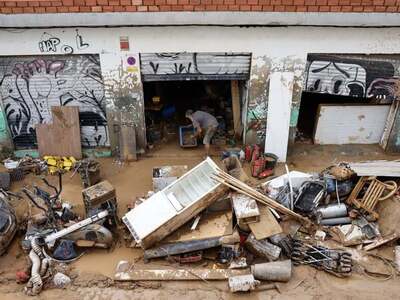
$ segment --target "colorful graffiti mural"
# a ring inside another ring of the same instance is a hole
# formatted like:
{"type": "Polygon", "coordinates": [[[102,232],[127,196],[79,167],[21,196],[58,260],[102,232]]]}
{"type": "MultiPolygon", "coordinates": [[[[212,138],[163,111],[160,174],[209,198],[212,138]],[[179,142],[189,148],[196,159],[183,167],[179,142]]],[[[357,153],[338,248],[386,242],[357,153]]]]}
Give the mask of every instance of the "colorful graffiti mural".
{"type": "Polygon", "coordinates": [[[52,119],[50,106],[67,105],[79,106],[82,141],[84,147],[105,146],[109,145],[105,111],[105,101],[103,80],[101,75],[99,57],[95,55],[75,55],[73,56],[11,57],[1,57],[0,62],[0,93],[11,136],[17,148],[30,148],[35,147],[36,143],[35,125],[41,123],[50,123],[52,119]]]}

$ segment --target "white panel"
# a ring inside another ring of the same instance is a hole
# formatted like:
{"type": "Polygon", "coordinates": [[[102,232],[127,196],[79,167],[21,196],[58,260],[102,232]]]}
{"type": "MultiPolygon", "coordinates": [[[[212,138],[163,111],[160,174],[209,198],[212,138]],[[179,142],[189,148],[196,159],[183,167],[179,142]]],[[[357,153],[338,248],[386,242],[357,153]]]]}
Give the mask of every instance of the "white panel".
{"type": "Polygon", "coordinates": [[[269,93],[266,134],[265,151],[277,155],[280,161],[285,162],[286,160],[290,120],[291,104],[293,89],[294,73],[290,72],[277,72],[271,74],[270,78],[269,93]]]}
{"type": "Polygon", "coordinates": [[[370,144],[379,143],[380,139],[382,135],[390,107],[390,105],[320,105],[320,110],[313,141],[317,144],[370,144]]]}
{"type": "Polygon", "coordinates": [[[176,210],[172,204],[165,195],[164,193],[158,192],[142,203],[130,211],[125,215],[131,226],[135,231],[137,235],[141,238],[146,236],[158,228],[158,227],[166,222],[177,214],[176,210]]]}

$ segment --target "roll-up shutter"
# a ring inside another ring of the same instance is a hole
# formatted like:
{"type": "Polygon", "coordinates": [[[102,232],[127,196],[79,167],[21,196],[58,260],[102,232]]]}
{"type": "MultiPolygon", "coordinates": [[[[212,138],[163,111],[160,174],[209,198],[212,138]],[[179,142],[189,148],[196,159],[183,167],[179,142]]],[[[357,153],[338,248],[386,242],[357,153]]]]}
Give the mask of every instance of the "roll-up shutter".
{"type": "Polygon", "coordinates": [[[109,142],[106,122],[104,88],[98,55],[47,55],[45,56],[30,56],[0,57],[0,80],[1,97],[11,136],[17,149],[37,147],[35,129],[35,125],[42,123],[52,123],[51,106],[79,106],[82,147],[108,146],[109,142]]]}
{"type": "Polygon", "coordinates": [[[314,93],[321,93],[340,96],[348,96],[356,98],[364,98],[365,101],[370,101],[376,103],[390,103],[396,96],[397,85],[399,75],[397,70],[400,63],[400,56],[392,55],[333,54],[308,54],[306,73],[304,87],[304,91],[314,93]]]}
{"type": "Polygon", "coordinates": [[[186,80],[249,80],[251,60],[251,53],[143,53],[140,55],[141,63],[141,72],[143,81],[163,81],[186,80]]]}

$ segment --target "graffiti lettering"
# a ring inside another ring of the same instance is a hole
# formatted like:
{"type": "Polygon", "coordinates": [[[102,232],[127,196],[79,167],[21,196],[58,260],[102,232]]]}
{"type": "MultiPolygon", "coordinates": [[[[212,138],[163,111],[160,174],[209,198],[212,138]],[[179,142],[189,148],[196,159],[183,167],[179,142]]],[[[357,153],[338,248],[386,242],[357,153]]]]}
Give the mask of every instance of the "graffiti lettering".
{"type": "Polygon", "coordinates": [[[74,50],[71,46],[67,45],[63,45],[61,48],[61,52],[65,54],[71,54],[75,51],[74,50]]]}
{"type": "MultiPolygon", "coordinates": [[[[41,38],[38,44],[39,50],[43,53],[55,53],[59,51],[64,54],[70,54],[74,53],[74,47],[68,44],[62,44],[60,38],[54,36],[46,32],[44,32],[41,37],[41,38]]],[[[76,42],[76,50],[82,50],[87,48],[90,46],[89,43],[85,42],[82,35],[79,34],[79,30],[76,28],[76,34],[75,38],[76,42]]]]}
{"type": "Polygon", "coordinates": [[[50,38],[39,42],[39,48],[41,52],[56,52],[57,50],[57,45],[61,44],[60,43],[60,39],[53,37],[50,38]]]}
{"type": "Polygon", "coordinates": [[[46,56],[34,59],[30,57],[1,57],[0,62],[0,91],[8,124],[16,148],[27,147],[35,147],[36,142],[35,125],[41,123],[50,123],[52,118],[51,113],[51,106],[64,105],[79,106],[82,141],[82,145],[87,147],[98,146],[105,146],[109,144],[105,112],[105,101],[103,80],[101,76],[99,58],[95,55],[83,55],[70,57],[46,56]]]}
{"type": "Polygon", "coordinates": [[[88,48],[89,46],[89,44],[85,42],[84,43],[83,37],[79,34],[79,30],[77,29],[76,29],[76,43],[77,49],[81,50],[84,49],[88,48]]]}

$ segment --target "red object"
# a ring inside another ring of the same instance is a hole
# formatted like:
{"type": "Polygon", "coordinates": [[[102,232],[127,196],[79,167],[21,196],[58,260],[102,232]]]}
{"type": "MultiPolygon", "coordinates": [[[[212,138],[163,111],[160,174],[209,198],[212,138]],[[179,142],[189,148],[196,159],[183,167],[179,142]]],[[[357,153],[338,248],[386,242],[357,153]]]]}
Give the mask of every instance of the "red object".
{"type": "Polygon", "coordinates": [[[258,145],[254,145],[254,146],[251,158],[251,162],[253,162],[259,158],[261,153],[261,149],[258,145]]]}
{"type": "Polygon", "coordinates": [[[22,284],[22,283],[26,283],[29,279],[29,278],[28,274],[24,271],[17,271],[16,274],[16,282],[22,284]]]}
{"type": "Polygon", "coordinates": [[[247,145],[245,148],[245,161],[250,162],[252,158],[252,147],[251,145],[247,145]]]}
{"type": "Polygon", "coordinates": [[[190,263],[197,262],[202,260],[202,251],[198,251],[198,252],[182,254],[178,259],[180,263],[190,263]]]}
{"type": "Polygon", "coordinates": [[[263,171],[258,175],[258,179],[263,179],[268,177],[272,175],[273,175],[274,172],[273,169],[267,169],[263,171]]]}
{"type": "Polygon", "coordinates": [[[265,167],[265,159],[262,157],[261,157],[252,162],[252,176],[254,177],[258,177],[260,173],[262,173],[264,171],[265,167]]]}

